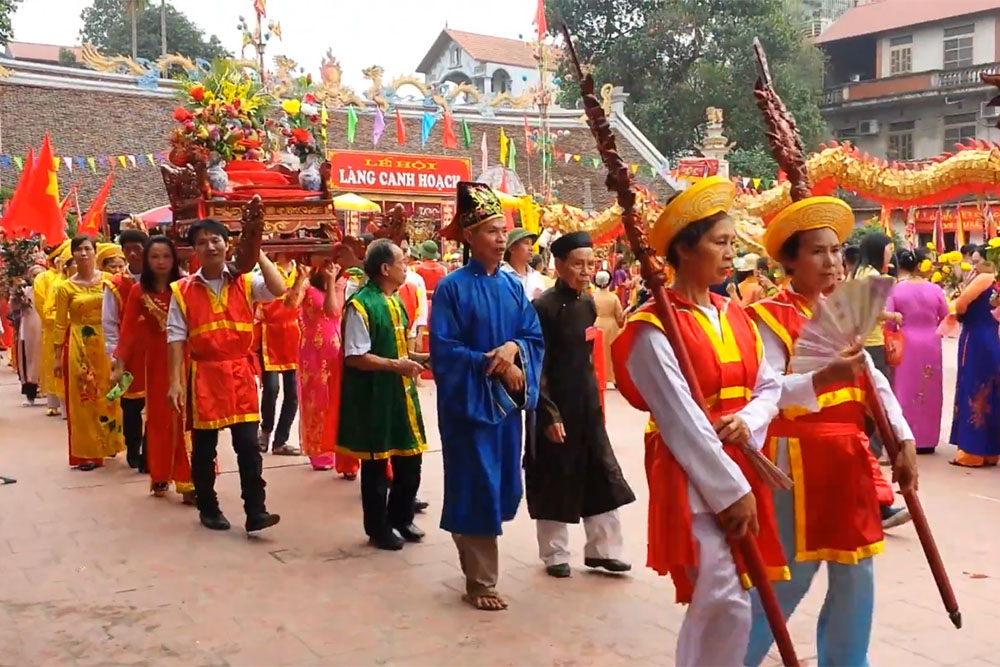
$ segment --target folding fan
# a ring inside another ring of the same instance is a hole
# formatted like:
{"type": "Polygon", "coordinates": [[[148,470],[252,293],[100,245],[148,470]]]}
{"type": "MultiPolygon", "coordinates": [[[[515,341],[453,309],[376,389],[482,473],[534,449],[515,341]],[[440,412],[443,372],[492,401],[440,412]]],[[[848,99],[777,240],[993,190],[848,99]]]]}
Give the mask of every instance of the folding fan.
{"type": "Polygon", "coordinates": [[[864,338],[877,324],[879,316],[883,314],[890,293],[895,283],[891,277],[872,277],[846,282],[837,287],[831,295],[818,303],[813,316],[804,326],[796,342],[789,369],[794,373],[805,373],[822,369],[860,338],[864,338]]]}

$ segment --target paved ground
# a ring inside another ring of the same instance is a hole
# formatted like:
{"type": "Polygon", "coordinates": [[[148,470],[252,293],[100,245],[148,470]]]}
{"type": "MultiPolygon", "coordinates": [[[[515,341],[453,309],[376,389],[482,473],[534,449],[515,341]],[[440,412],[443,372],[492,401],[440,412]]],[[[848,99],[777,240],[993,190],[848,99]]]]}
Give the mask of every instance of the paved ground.
{"type": "MultiPolygon", "coordinates": [[[[0,487],[0,664],[158,664],[263,665],[293,664],[386,665],[669,665],[684,609],[674,604],[671,584],[639,566],[632,577],[620,579],[583,572],[580,529],[573,536],[577,567],[571,579],[557,581],[545,576],[535,555],[534,528],[524,509],[502,539],[502,588],[512,607],[499,615],[473,611],[458,600],[462,582],[450,536],[437,529],[442,485],[440,453],[426,454],[422,494],[433,506],[420,522],[429,532],[427,542],[390,555],[365,546],[361,524],[358,484],[311,471],[302,459],[266,458],[269,508],[282,514],[282,523],[259,539],[247,540],[239,529],[220,535],[199,527],[195,512],[174,498],[156,499],[147,495],[147,482],[117,459],[102,470],[84,474],[67,468],[63,423],[21,407],[14,376],[7,368],[0,371],[0,475],[18,477],[18,484],[0,487]]],[[[946,446],[934,457],[922,457],[921,493],[962,606],[967,627],[955,632],[943,612],[911,525],[895,530],[877,564],[878,590],[873,665],[999,665],[1000,575],[1000,470],[967,472],[945,464],[952,450],[946,446]]],[[[608,396],[610,430],[625,472],[641,499],[624,510],[627,556],[638,566],[643,563],[646,512],[641,437],[643,418],[612,392],[608,396]]],[[[826,582],[820,578],[790,625],[801,658],[815,656],[814,627],[826,582]]],[[[242,523],[235,461],[231,451],[221,458],[220,498],[232,521],[242,523]]],[[[436,451],[432,384],[421,391],[436,451]]]]}

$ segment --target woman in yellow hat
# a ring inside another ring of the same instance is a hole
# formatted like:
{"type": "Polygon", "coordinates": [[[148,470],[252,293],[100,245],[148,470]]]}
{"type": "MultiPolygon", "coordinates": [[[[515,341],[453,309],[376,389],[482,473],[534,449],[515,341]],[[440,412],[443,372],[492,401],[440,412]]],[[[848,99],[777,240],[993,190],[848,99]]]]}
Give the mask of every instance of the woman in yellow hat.
{"type": "Polygon", "coordinates": [[[101,271],[112,275],[117,275],[124,272],[127,266],[127,259],[121,247],[115,243],[97,243],[97,265],[101,271]]]}
{"type": "Polygon", "coordinates": [[[82,470],[92,470],[103,465],[103,459],[124,449],[120,401],[108,401],[105,397],[111,388],[111,363],[106,352],[101,322],[105,275],[97,269],[96,249],[93,240],[87,236],[76,236],[69,245],[78,270],[76,275],[59,283],[54,297],[55,309],[54,349],[56,355],[55,376],[63,381],[68,432],[70,465],[82,470]]]}
{"type": "Polygon", "coordinates": [[[62,267],[64,263],[62,257],[64,252],[68,252],[70,243],[67,239],[47,253],[48,268],[35,279],[33,286],[34,306],[41,320],[41,334],[42,338],[39,379],[39,392],[47,397],[47,416],[59,416],[60,410],[61,382],[57,381],[54,375],[55,358],[54,353],[54,344],[55,310],[52,306],[56,286],[63,278],[62,267]]]}
{"type": "Polygon", "coordinates": [[[699,385],[711,411],[708,418],[693,399],[655,309],[649,303],[634,313],[611,348],[619,390],[634,407],[652,414],[646,430],[646,470],[650,490],[648,565],[662,575],[672,576],[679,602],[690,604],[678,638],[677,665],[741,665],[750,629],[750,601],[745,589],[742,564],[736,561],[726,539],[759,531],[759,543],[772,579],[788,577],[770,505],[771,494],[749,462],[743,448],[760,448],[768,424],[775,415],[781,388],[761,354],[761,342],[754,325],[739,303],[710,292],[709,287],[724,282],[734,259],[735,228],[727,213],[733,203],[736,188],[726,177],[706,178],[671,200],[648,234],[652,248],[676,271],[669,295],[688,354],[699,375],[699,385]]]}

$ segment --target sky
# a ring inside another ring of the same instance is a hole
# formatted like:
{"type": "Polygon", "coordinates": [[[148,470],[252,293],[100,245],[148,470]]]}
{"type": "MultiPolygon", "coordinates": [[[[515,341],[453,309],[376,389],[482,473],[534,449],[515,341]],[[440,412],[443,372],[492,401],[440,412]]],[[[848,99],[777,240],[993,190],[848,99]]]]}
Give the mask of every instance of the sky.
{"type": "MultiPolygon", "coordinates": [[[[447,26],[454,29],[516,39],[529,39],[534,31],[532,23],[537,0],[358,0],[267,0],[267,19],[281,22],[283,41],[270,41],[266,57],[285,55],[316,74],[326,50],[330,48],[343,67],[345,82],[360,91],[367,85],[360,70],[371,65],[382,65],[387,79],[413,73],[441,30],[447,26]]],[[[14,40],[70,46],[79,44],[80,12],[91,4],[90,0],[23,0],[13,18],[14,40]]],[[[253,13],[253,0],[167,0],[209,34],[216,34],[231,53],[239,54],[242,39],[237,27],[239,15],[251,20],[253,13]]]]}

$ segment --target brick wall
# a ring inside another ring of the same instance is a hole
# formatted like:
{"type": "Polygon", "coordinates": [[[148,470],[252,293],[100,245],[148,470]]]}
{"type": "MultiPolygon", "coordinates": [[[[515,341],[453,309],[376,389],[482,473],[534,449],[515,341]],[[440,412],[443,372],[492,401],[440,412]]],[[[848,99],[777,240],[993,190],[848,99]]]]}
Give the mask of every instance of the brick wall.
{"type": "MultiPolygon", "coordinates": [[[[168,150],[168,136],[174,125],[171,113],[175,103],[171,99],[89,91],[54,89],[4,84],[0,86],[0,121],[2,125],[2,153],[9,155],[24,155],[29,146],[39,146],[46,131],[51,135],[56,155],[82,156],[143,154],[168,150]]],[[[499,125],[469,122],[473,140],[468,150],[462,146],[460,122],[454,125],[460,148],[446,150],[441,143],[443,121],[438,121],[426,146],[420,147],[420,118],[404,118],[408,143],[403,147],[396,143],[394,117],[387,115],[387,128],[377,149],[371,144],[373,115],[360,114],[354,144],[347,145],[345,114],[333,111],[328,132],[330,148],[468,157],[472,160],[474,178],[480,173],[482,136],[485,131],[491,165],[499,159],[499,125]]],[[[581,207],[585,202],[586,183],[590,183],[590,197],[597,211],[613,203],[613,196],[603,186],[605,171],[594,168],[588,158],[597,155],[591,132],[582,124],[556,140],[557,151],[585,155],[581,162],[557,160],[552,170],[561,202],[581,207]]],[[[124,169],[118,168],[109,202],[109,211],[138,212],[168,203],[158,169],[148,165],[124,169]]],[[[502,127],[517,147],[517,173],[526,188],[540,189],[540,156],[526,154],[523,120],[519,118],[502,127]]],[[[107,168],[98,167],[97,173],[74,166],[73,174],[60,168],[60,187],[64,194],[72,184],[79,184],[81,205],[86,208],[106,178],[107,168]]],[[[663,195],[661,179],[652,180],[640,155],[628,145],[619,145],[624,160],[644,165],[636,180],[663,195]]],[[[19,174],[6,169],[0,174],[6,183],[13,182],[19,174]]]]}

